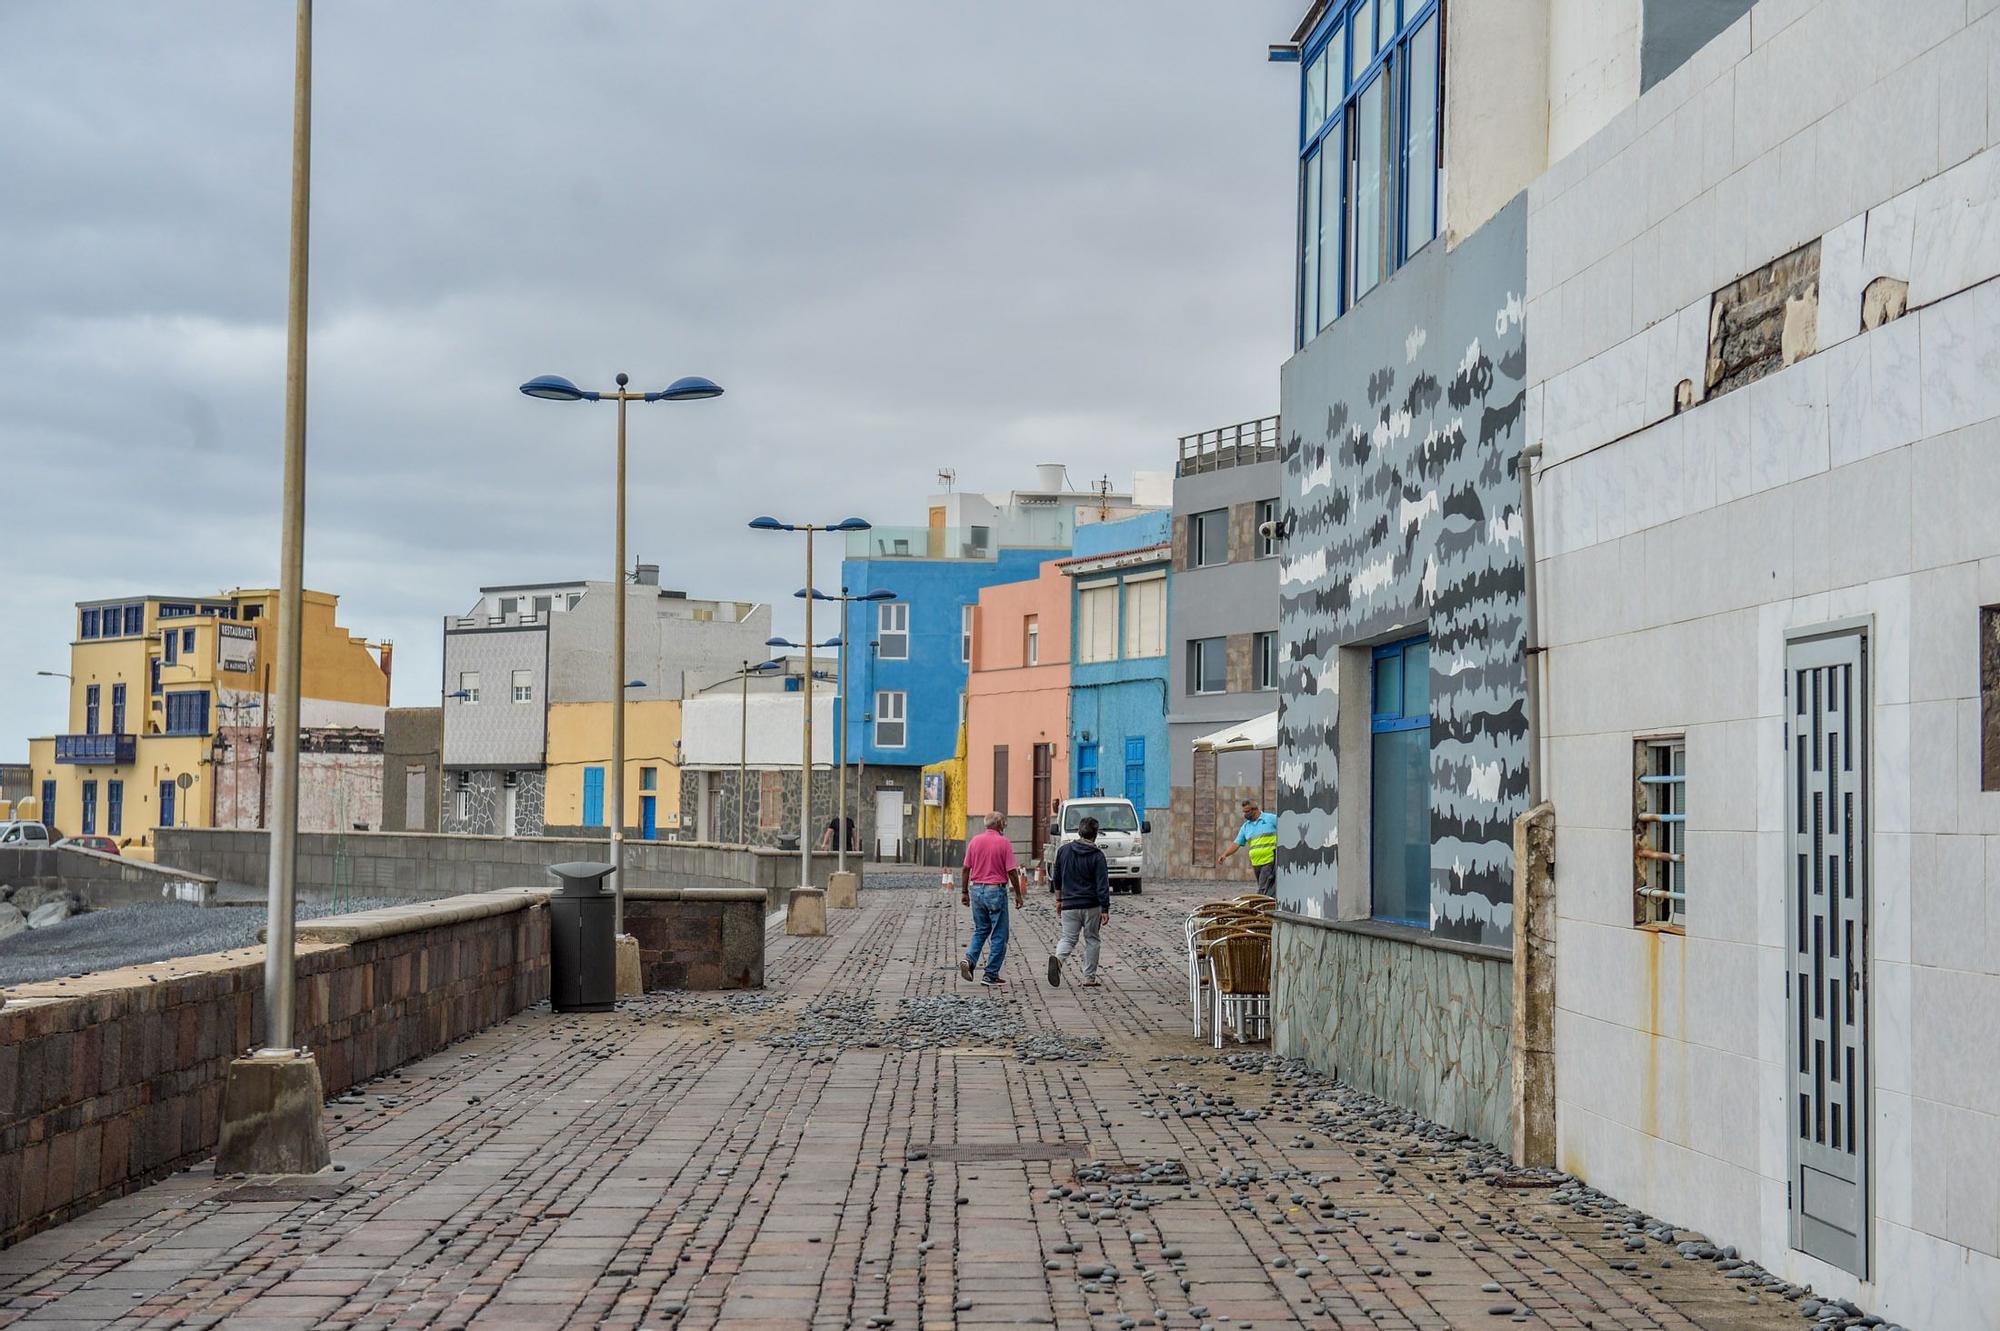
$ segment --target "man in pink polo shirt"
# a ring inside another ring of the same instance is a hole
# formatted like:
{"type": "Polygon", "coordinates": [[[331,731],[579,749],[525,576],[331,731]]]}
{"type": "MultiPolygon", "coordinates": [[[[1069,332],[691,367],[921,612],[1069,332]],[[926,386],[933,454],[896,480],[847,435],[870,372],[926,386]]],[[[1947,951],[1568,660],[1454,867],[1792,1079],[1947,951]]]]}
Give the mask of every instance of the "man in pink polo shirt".
{"type": "Polygon", "coordinates": [[[971,944],[959,968],[961,979],[972,981],[983,950],[990,948],[980,984],[992,988],[1002,983],[999,973],[1006,952],[1009,930],[1007,893],[1011,886],[1016,906],[1025,906],[1025,883],[1006,832],[1007,815],[995,812],[986,816],[986,830],[968,841],[961,876],[961,900],[972,908],[973,930],[971,944]]]}

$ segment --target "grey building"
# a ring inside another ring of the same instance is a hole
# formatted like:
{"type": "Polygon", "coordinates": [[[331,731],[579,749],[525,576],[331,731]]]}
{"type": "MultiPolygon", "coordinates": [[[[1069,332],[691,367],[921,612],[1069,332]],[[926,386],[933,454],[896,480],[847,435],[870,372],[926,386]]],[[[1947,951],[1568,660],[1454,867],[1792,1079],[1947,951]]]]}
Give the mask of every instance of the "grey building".
{"type": "Polygon", "coordinates": [[[1263,524],[1277,522],[1280,485],[1279,418],[1274,416],[1182,437],[1173,486],[1174,589],[1170,609],[1169,683],[1170,835],[1151,841],[1167,858],[1159,872],[1175,878],[1244,877],[1240,861],[1223,872],[1213,863],[1240,821],[1240,800],[1252,796],[1275,808],[1275,754],[1270,750],[1220,754],[1194,752],[1194,741],[1215,730],[1271,713],[1277,709],[1278,558],[1275,536],[1264,533],[1263,524]]]}
{"type": "Polygon", "coordinates": [[[390,708],[385,715],[383,737],[382,823],[384,830],[437,832],[443,789],[441,708],[390,708]]]}
{"type": "MultiPolygon", "coordinates": [[[[442,690],[442,795],[439,824],[443,831],[495,835],[538,835],[544,832],[549,705],[610,701],[613,690],[610,642],[613,616],[609,582],[572,581],[484,587],[469,613],[445,618],[442,690]]],[[[626,587],[626,677],[638,685],[620,691],[631,702],[680,699],[691,682],[734,670],[740,661],[763,659],[771,632],[769,606],[737,601],[696,599],[658,585],[658,565],[640,564],[626,587]]]]}

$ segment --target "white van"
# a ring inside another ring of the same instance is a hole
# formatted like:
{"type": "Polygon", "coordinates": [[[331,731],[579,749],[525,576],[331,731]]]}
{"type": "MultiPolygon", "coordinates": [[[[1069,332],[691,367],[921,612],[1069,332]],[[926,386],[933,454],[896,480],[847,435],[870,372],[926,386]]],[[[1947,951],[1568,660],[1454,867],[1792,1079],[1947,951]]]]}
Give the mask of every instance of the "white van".
{"type": "Polygon", "coordinates": [[[1050,823],[1044,851],[1044,877],[1052,879],[1056,856],[1062,845],[1077,839],[1080,822],[1086,816],[1095,818],[1100,828],[1096,843],[1107,858],[1112,891],[1142,891],[1143,836],[1151,827],[1127,798],[1093,797],[1062,801],[1057,817],[1050,823]]]}

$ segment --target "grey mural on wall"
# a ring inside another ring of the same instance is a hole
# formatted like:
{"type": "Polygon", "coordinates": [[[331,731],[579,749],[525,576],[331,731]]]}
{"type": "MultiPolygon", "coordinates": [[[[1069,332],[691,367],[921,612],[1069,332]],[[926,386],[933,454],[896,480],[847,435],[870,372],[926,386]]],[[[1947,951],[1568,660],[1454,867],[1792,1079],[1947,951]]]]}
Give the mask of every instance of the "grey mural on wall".
{"type": "MultiPolygon", "coordinates": [[[[1288,363],[1282,377],[1285,536],[1279,632],[1285,655],[1279,747],[1280,895],[1285,910],[1334,918],[1340,869],[1337,842],[1340,649],[1430,633],[1431,923],[1438,937],[1506,946],[1511,938],[1512,819],[1525,809],[1526,759],[1522,531],[1517,461],[1525,442],[1525,199],[1518,199],[1449,255],[1435,242],[1288,363]]],[[[1370,709],[1364,698],[1353,715],[1368,726],[1370,709]]],[[[1370,891],[1364,872],[1348,890],[1370,891]]]]}
{"type": "Polygon", "coordinates": [[[499,833],[499,814],[501,787],[500,772],[490,769],[474,769],[466,771],[448,771],[445,776],[440,828],[447,833],[493,835],[499,833]]]}
{"type": "Polygon", "coordinates": [[[516,777],[515,815],[513,834],[519,836],[542,836],[544,829],[546,776],[544,770],[518,770],[516,777]]]}

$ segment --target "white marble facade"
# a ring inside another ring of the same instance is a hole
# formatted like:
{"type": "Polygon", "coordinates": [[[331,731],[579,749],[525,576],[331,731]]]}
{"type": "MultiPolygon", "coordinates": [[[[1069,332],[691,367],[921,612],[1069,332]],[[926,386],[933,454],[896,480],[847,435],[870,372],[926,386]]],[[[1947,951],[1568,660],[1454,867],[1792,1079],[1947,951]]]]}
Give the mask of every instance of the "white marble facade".
{"type": "Polygon", "coordinates": [[[1528,422],[1545,455],[1537,487],[1537,583],[1546,671],[1545,788],[1558,807],[1557,1078],[1560,1163],[1594,1185],[1797,1279],[1914,1327],[1986,1327],[2000,1303],[2000,1052],[1988,1014],[2000,1009],[2000,793],[1980,789],[1979,613],[2000,602],[2000,121],[1985,110],[2000,88],[2000,9],[1923,0],[1890,8],[1847,0],[1763,4],[1530,189],[1528,422]],[[1789,1233],[1782,676],[1787,631],[1859,617],[1869,623],[1872,811],[1868,969],[1871,1258],[1866,1280],[1793,1250],[1789,1233]],[[1675,415],[1672,382],[1702,378],[1711,291],[1815,239],[1822,247],[1817,351],[1786,370],[1675,415]],[[1684,937],[1633,927],[1632,742],[1654,732],[1687,738],[1689,898],[1684,937]],[[1883,275],[1910,282],[1908,314],[1864,333],[1861,292],[1883,275]]]}

